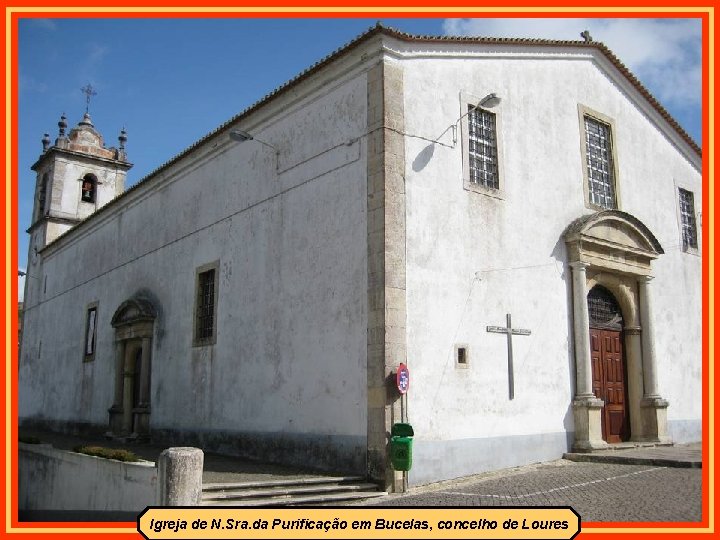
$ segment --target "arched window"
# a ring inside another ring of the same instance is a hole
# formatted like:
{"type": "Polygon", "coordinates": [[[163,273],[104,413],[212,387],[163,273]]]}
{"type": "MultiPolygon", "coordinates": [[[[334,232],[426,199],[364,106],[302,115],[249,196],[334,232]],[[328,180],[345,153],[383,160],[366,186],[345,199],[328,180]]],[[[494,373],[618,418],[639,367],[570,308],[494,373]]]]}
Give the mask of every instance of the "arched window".
{"type": "Polygon", "coordinates": [[[601,285],[596,285],[589,293],[587,299],[590,322],[590,326],[594,328],[603,328],[608,329],[621,330],[623,325],[622,313],[616,300],[610,291],[601,285]]]}
{"type": "Polygon", "coordinates": [[[81,200],[85,202],[94,203],[96,199],[97,181],[96,177],[92,174],[88,174],[83,177],[81,191],[81,200]]]}

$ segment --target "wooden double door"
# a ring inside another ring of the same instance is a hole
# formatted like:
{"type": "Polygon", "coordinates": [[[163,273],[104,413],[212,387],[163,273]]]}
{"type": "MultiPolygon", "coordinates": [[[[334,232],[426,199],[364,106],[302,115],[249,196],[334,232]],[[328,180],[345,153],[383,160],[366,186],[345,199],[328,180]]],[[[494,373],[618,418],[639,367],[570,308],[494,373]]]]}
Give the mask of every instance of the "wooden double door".
{"type": "Polygon", "coordinates": [[[629,412],[627,400],[627,373],[623,351],[623,339],[622,332],[618,330],[595,328],[590,328],[590,333],[592,368],[592,386],[594,395],[605,402],[601,417],[603,439],[609,443],[616,443],[628,440],[630,435],[629,422],[629,412]]]}

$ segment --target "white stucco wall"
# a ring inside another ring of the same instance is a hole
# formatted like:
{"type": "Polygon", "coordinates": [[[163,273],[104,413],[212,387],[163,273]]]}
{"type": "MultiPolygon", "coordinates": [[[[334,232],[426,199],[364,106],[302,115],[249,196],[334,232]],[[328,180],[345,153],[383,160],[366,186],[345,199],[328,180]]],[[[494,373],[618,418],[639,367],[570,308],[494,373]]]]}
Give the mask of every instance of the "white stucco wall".
{"type": "Polygon", "coordinates": [[[111,317],[123,301],[140,292],[152,299],[158,310],[153,339],[151,430],[210,440],[223,450],[238,451],[233,434],[248,441],[282,439],[289,445],[323,445],[329,451],[318,459],[332,460],[335,452],[353,455],[354,467],[364,467],[366,420],[366,182],[365,140],[367,91],[364,71],[357,69],[332,80],[312,80],[281,97],[239,126],[278,149],[278,163],[272,149],[257,142],[232,143],[226,135],[215,137],[132,193],[86,228],[47,252],[43,263],[48,285],[41,304],[26,310],[26,336],[43,336],[26,340],[20,364],[20,417],[106,425],[113,396],[115,353],[111,317]],[[218,260],[217,343],[207,347],[192,347],[196,268],[218,260]],[[94,362],[83,363],[85,305],[98,302],[97,352],[94,362]]]}
{"type": "MultiPolygon", "coordinates": [[[[47,250],[33,290],[43,301],[26,309],[19,392],[21,418],[106,425],[114,381],[114,331],[109,321],[121,302],[139,293],[152,299],[158,310],[153,343],[151,427],[155,433],[173,434],[230,451],[264,442],[271,452],[322,449],[323,459],[363,469],[367,426],[367,150],[367,59],[361,47],[244,118],[238,126],[278,149],[278,155],[259,142],[232,143],[224,136],[211,138],[73,234],[47,250]],[[210,347],[191,347],[196,268],[216,261],[219,279],[217,343],[210,347]],[[94,362],[82,363],[86,305],[98,302],[97,354],[94,362]]],[[[653,112],[637,105],[636,91],[591,49],[554,49],[552,54],[516,47],[494,47],[492,52],[466,44],[426,44],[416,57],[410,45],[387,38],[392,58],[403,70],[406,210],[407,363],[413,375],[406,411],[415,431],[413,484],[559,457],[572,441],[574,380],[570,274],[562,233],[573,220],[592,211],[584,202],[579,104],[613,119],[621,210],[639,218],[656,236],[666,252],[653,262],[653,313],[660,394],[671,402],[668,414],[671,435],[678,441],[700,439],[701,288],[699,254],[681,253],[677,187],[692,190],[699,213],[702,199],[699,171],[654,122],[653,112]],[[453,144],[451,127],[465,111],[460,94],[481,98],[492,91],[503,97],[498,107],[503,175],[499,198],[463,189],[462,138],[453,144]],[[506,337],[486,332],[487,325],[504,326],[506,313],[512,313],[514,327],[531,329],[532,335],[513,337],[515,398],[508,400],[506,337]],[[469,368],[455,367],[455,345],[468,346],[469,368]]]]}
{"type": "Polygon", "coordinates": [[[46,444],[38,445],[20,443],[18,455],[18,506],[20,510],[66,510],[139,512],[148,506],[158,504],[157,493],[158,472],[155,463],[146,461],[138,462],[124,462],[55,449],[46,444]]]}
{"type": "Polygon", "coordinates": [[[660,393],[670,401],[669,424],[678,439],[700,439],[701,302],[700,257],[681,252],[676,181],[695,193],[696,210],[700,211],[700,173],[691,165],[606,74],[583,53],[568,51],[568,57],[520,58],[517,49],[471,58],[459,48],[446,46],[444,60],[408,56],[403,62],[406,124],[408,366],[412,374],[412,390],[408,398],[409,419],[415,430],[415,463],[409,479],[415,484],[506,466],[560,457],[572,440],[575,369],[573,355],[570,275],[562,233],[573,220],[590,212],[584,202],[579,103],[615,120],[620,209],[641,219],[659,239],[666,252],[653,265],[654,316],[660,393]],[[450,130],[433,146],[414,135],[434,139],[461,116],[460,93],[472,93],[479,99],[495,91],[503,100],[494,110],[500,117],[499,134],[504,172],[501,199],[463,189],[461,139],[453,149],[450,130]],[[505,326],[506,314],[511,313],[514,327],[530,329],[533,335],[513,337],[515,400],[508,400],[506,336],[485,331],[488,325],[505,326]],[[459,343],[469,348],[469,369],[455,367],[454,351],[459,343]]]}

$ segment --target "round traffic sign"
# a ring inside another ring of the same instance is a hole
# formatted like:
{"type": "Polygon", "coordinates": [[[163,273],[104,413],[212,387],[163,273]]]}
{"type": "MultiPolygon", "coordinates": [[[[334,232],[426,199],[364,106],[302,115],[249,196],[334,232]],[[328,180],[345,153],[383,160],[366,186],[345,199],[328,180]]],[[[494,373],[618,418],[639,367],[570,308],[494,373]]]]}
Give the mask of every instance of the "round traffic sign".
{"type": "Polygon", "coordinates": [[[409,371],[407,367],[404,363],[401,363],[398,368],[396,376],[396,383],[398,390],[401,394],[405,394],[408,390],[410,382],[410,376],[409,371]]]}

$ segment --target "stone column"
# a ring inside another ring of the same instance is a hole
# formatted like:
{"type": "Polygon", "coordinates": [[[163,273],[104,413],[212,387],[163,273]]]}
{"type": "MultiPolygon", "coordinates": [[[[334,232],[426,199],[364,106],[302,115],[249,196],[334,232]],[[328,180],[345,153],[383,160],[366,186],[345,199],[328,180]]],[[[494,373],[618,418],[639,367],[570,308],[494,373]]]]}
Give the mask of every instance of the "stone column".
{"type": "Polygon", "coordinates": [[[592,390],[592,375],[591,354],[589,336],[589,316],[587,302],[587,286],[586,269],[588,265],[582,262],[571,262],[573,285],[573,305],[576,373],[576,398],[589,398],[594,397],[592,390]]]}
{"type": "Polygon", "coordinates": [[[142,338],[142,351],[141,366],[140,381],[139,404],[140,407],[148,407],[150,402],[149,398],[150,394],[149,381],[150,370],[151,350],[152,340],[148,337],[142,338]]]}
{"type": "Polygon", "coordinates": [[[122,408],[123,396],[123,375],[126,345],[126,341],[124,340],[116,342],[115,374],[114,389],[114,395],[113,408],[119,410],[122,408]]]}
{"type": "Polygon", "coordinates": [[[124,380],[123,389],[123,401],[122,430],[123,434],[130,434],[133,429],[133,386],[134,364],[132,356],[135,351],[134,347],[125,347],[125,354],[123,376],[124,380]]]}
{"type": "Polygon", "coordinates": [[[654,337],[654,332],[651,315],[651,301],[649,287],[649,283],[653,278],[650,276],[643,276],[638,279],[638,288],[640,308],[640,315],[642,330],[643,364],[644,398],[651,398],[660,397],[657,388],[656,359],[654,337]]]}
{"type": "Polygon", "coordinates": [[[204,461],[204,455],[201,449],[190,447],[178,447],[165,449],[158,458],[158,506],[199,506],[202,498],[202,477],[204,461]]]}
{"type": "Polygon", "coordinates": [[[587,282],[586,269],[589,264],[577,261],[569,264],[572,268],[573,292],[573,317],[575,349],[576,379],[576,390],[573,407],[575,426],[575,439],[573,447],[573,451],[586,452],[607,447],[607,443],[602,440],[601,419],[601,410],[604,405],[603,401],[595,397],[592,391],[592,368],[589,332],[589,316],[587,304],[587,282]]]}
{"type": "Polygon", "coordinates": [[[122,430],[123,401],[124,371],[124,367],[126,347],[126,340],[121,340],[116,342],[115,347],[115,369],[114,392],[113,403],[109,410],[109,431],[106,436],[113,436],[119,434],[122,430]]]}
{"type": "Polygon", "coordinates": [[[631,440],[642,441],[644,435],[641,414],[641,401],[643,397],[643,386],[641,328],[637,326],[626,325],[624,329],[625,357],[626,357],[628,398],[631,440]]]}
{"type": "Polygon", "coordinates": [[[150,337],[144,337],[142,340],[142,351],[139,381],[139,402],[134,410],[135,416],[134,435],[140,440],[145,440],[149,437],[150,427],[149,419],[150,417],[150,383],[151,353],[152,341],[150,337]]]}
{"type": "Polygon", "coordinates": [[[641,276],[637,280],[640,309],[640,317],[642,328],[642,361],[644,390],[641,402],[643,430],[643,437],[646,441],[665,443],[671,442],[667,429],[667,413],[668,401],[662,398],[658,392],[657,379],[657,367],[652,318],[652,307],[649,283],[653,279],[652,276],[641,276]]]}

